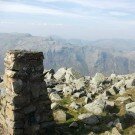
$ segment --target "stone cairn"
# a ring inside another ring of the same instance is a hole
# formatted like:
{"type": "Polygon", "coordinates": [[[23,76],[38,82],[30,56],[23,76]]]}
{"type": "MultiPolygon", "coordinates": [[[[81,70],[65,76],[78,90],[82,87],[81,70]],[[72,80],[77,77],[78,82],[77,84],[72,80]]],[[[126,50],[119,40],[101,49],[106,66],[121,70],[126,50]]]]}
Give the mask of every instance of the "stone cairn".
{"type": "Polygon", "coordinates": [[[48,96],[46,88],[46,83],[44,82],[43,69],[44,71],[43,62],[44,57],[42,52],[37,52],[25,51],[13,50],[15,51],[10,51],[6,53],[6,58],[4,59],[6,68],[5,71],[4,79],[5,89],[5,94],[1,99],[0,118],[0,122],[3,126],[5,133],[5,135],[37,135],[54,134],[54,124],[52,112],[50,107],[51,103],[48,96]]]}

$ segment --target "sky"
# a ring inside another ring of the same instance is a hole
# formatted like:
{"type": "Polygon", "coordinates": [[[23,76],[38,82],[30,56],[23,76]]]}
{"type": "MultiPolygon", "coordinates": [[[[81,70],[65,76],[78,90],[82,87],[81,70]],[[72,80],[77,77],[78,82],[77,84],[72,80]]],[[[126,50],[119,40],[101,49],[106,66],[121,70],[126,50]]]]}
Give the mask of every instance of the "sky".
{"type": "Polygon", "coordinates": [[[60,36],[64,38],[72,38],[92,40],[114,38],[135,39],[135,0],[0,0],[0,33],[9,33],[13,32],[24,33],[29,33],[33,35],[40,36],[44,36],[55,35],[60,36]]]}

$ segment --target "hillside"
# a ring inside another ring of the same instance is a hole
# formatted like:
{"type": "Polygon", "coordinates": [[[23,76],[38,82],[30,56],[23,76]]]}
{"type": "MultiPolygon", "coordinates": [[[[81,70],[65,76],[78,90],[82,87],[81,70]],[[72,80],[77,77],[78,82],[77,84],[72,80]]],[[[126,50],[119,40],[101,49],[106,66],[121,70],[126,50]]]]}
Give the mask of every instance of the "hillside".
{"type": "Polygon", "coordinates": [[[93,75],[97,72],[101,72],[105,74],[106,75],[110,75],[111,73],[122,74],[126,74],[135,72],[135,58],[134,60],[135,52],[135,40],[113,39],[107,39],[95,41],[88,41],[73,39],[63,39],[59,37],[55,36],[45,37],[41,37],[33,36],[29,34],[25,34],[11,33],[12,34],[5,33],[1,33],[0,36],[0,70],[2,73],[3,69],[3,60],[5,52],[10,49],[19,49],[36,50],[43,51],[46,59],[44,64],[46,69],[48,69],[52,68],[56,70],[60,68],[61,67],[72,67],[80,72],[84,75],[93,75]]]}

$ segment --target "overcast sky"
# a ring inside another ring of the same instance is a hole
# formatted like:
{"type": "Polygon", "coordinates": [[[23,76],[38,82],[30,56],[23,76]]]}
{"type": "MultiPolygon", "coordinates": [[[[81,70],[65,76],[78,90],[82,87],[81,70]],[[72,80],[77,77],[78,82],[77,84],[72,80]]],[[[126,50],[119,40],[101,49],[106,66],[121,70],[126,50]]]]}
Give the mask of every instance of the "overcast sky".
{"type": "Polygon", "coordinates": [[[61,36],[65,38],[77,38],[93,40],[99,39],[110,38],[130,38],[135,39],[135,0],[0,0],[0,32],[11,32],[30,33],[33,35],[45,36],[52,35],[56,35],[61,36]]]}

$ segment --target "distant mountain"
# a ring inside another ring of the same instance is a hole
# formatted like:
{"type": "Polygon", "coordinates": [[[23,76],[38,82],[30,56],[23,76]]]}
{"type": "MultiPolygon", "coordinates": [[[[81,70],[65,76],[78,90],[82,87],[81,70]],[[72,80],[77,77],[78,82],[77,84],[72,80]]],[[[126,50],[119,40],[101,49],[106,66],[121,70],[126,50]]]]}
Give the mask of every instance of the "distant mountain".
{"type": "Polygon", "coordinates": [[[0,71],[3,71],[4,67],[3,62],[3,60],[5,56],[5,52],[10,49],[21,49],[34,50],[43,51],[45,56],[45,59],[44,64],[46,69],[54,68],[56,70],[64,66],[68,67],[72,67],[79,71],[83,74],[85,75],[90,74],[88,75],[93,75],[97,72],[101,72],[107,75],[112,74],[110,73],[122,74],[126,74],[130,73],[135,72],[135,40],[129,39],[130,40],[118,39],[107,39],[95,41],[88,41],[76,39],[68,39],[70,40],[60,38],[60,37],[55,36],[43,37],[33,36],[29,34],[10,33],[0,33],[0,71]]]}

